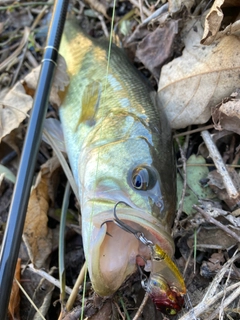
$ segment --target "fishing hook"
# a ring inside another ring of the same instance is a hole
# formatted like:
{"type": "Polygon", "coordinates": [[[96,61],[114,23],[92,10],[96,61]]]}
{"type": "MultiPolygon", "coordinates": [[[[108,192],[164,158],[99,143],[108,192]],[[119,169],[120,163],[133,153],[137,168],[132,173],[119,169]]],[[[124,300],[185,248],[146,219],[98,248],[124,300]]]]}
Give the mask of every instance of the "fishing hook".
{"type": "Polygon", "coordinates": [[[143,271],[139,265],[138,264],[138,268],[140,275],[142,288],[146,291],[147,291],[147,286],[148,278],[143,272],[143,271]]]}
{"type": "Polygon", "coordinates": [[[120,228],[129,233],[131,233],[140,241],[145,245],[151,248],[153,247],[153,242],[147,239],[143,233],[134,229],[119,219],[116,212],[116,209],[119,204],[124,204],[129,207],[132,207],[123,201],[120,201],[116,203],[114,207],[114,218],[113,222],[119,226],[120,228]]]}
{"type": "MultiPolygon", "coordinates": [[[[153,252],[153,249],[152,249],[154,245],[152,241],[148,240],[142,232],[136,230],[119,219],[116,212],[116,209],[119,204],[124,204],[129,207],[132,207],[123,201],[120,201],[116,203],[114,207],[114,219],[105,221],[101,224],[101,228],[105,223],[109,222],[113,222],[119,227],[123,230],[134,235],[137,239],[145,245],[148,246],[153,252]]],[[[107,235],[112,236],[112,235],[107,232],[107,235]]]]}

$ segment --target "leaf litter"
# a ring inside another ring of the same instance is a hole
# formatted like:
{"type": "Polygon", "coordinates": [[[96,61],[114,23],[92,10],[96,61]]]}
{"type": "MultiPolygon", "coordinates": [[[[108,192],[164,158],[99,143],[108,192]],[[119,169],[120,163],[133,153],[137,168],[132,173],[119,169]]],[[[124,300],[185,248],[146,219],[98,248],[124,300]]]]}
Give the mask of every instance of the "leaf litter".
{"type": "MultiPolygon", "coordinates": [[[[238,241],[240,224],[238,210],[239,202],[230,194],[221,174],[216,168],[216,155],[209,152],[201,155],[199,145],[203,142],[199,132],[187,134],[192,129],[200,129],[206,125],[213,124],[214,128],[209,130],[215,137],[228,129],[228,134],[213,140],[212,144],[216,145],[230,178],[230,183],[239,191],[239,80],[239,22],[240,4],[235,0],[196,1],[178,1],[170,0],[167,9],[157,11],[165,5],[157,1],[155,6],[151,7],[148,1],[116,1],[116,22],[126,16],[131,9],[135,12],[127,18],[129,31],[124,35],[119,32],[119,39],[127,49],[131,48],[131,59],[155,87],[173,128],[178,130],[176,134],[185,134],[179,140],[186,158],[186,177],[187,181],[182,211],[174,228],[174,236],[177,250],[175,258],[185,277],[188,288],[188,295],[184,311],[171,319],[239,319],[239,266],[238,241]],[[148,21],[140,23],[139,16],[148,21]]],[[[46,36],[46,21],[51,13],[43,11],[42,4],[37,4],[28,10],[23,7],[12,9],[7,3],[1,13],[0,63],[5,66],[0,77],[1,94],[5,88],[9,91],[1,95],[0,126],[0,160],[10,171],[16,163],[17,155],[10,157],[3,140],[18,128],[24,134],[40,67],[33,71],[30,55],[40,64],[46,36]],[[20,40],[25,26],[30,27],[41,12],[45,12],[39,22],[38,28],[31,36],[25,57],[21,57],[23,47],[20,40]],[[16,9],[20,11],[23,18],[16,24],[9,25],[8,18],[16,16],[16,9]],[[20,64],[20,71],[15,86],[11,85],[16,69],[20,64]],[[22,48],[9,60],[5,60],[17,48],[22,48]]],[[[36,169],[36,181],[31,193],[24,237],[29,255],[36,268],[44,266],[49,271],[51,266],[58,266],[55,239],[58,235],[58,221],[47,213],[51,210],[59,210],[65,183],[65,179],[50,147],[44,141],[41,146],[36,169]],[[56,181],[53,176],[61,176],[64,180],[56,181]]],[[[113,298],[101,299],[94,294],[87,278],[85,305],[85,316],[91,319],[116,318],[133,318],[144,296],[144,292],[141,288],[138,275],[133,275],[113,298]]],[[[109,25],[109,15],[114,2],[108,1],[88,2],[92,10],[96,10],[96,17],[87,16],[88,5],[84,3],[79,4],[73,1],[71,7],[90,33],[96,36],[102,35],[109,25]]],[[[67,284],[73,285],[77,278],[79,270],[84,261],[82,249],[78,249],[80,253],[77,260],[72,259],[75,252],[74,246],[79,245],[79,238],[71,227],[67,227],[66,236],[71,245],[68,254],[67,284]]],[[[55,308],[52,303],[59,299],[59,290],[49,283],[50,293],[46,303],[37,293],[38,287],[42,289],[39,279],[29,295],[35,296],[34,301],[47,317],[57,320],[61,309],[59,303],[55,308]]],[[[61,101],[61,92],[68,82],[62,61],[50,100],[51,106],[58,107],[61,101]]],[[[139,319],[162,319],[161,315],[148,300],[139,319]]],[[[20,319],[33,319],[32,309],[21,293],[20,319]]],[[[75,309],[65,315],[64,319],[81,316],[82,289],[80,289],[75,305],[75,309]]],[[[0,188],[1,201],[8,197],[11,183],[3,178],[0,188]]],[[[23,268],[26,261],[22,260],[22,276],[33,282],[35,273],[23,268]]],[[[178,185],[179,198],[183,187],[181,168],[182,163],[179,162],[178,185]]],[[[79,208],[73,196],[69,205],[75,213],[79,208]]],[[[49,106],[48,117],[57,118],[56,110],[49,106]]],[[[2,207],[1,239],[4,229],[4,218],[2,207]]],[[[17,296],[10,307],[12,311],[18,303],[17,296]]],[[[176,150],[177,160],[180,153],[176,150]]],[[[54,278],[59,276],[53,271],[54,278]]]]}

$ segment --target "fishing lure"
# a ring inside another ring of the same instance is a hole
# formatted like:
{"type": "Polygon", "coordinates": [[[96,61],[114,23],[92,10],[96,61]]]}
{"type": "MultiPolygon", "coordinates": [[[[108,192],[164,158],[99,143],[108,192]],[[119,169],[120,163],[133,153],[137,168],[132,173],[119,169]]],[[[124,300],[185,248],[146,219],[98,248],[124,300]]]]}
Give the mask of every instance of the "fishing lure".
{"type": "Polygon", "coordinates": [[[142,286],[149,295],[155,304],[157,309],[166,314],[170,315],[174,315],[182,309],[184,303],[184,299],[183,297],[186,293],[186,289],[185,285],[184,280],[179,270],[172,260],[165,251],[161,249],[159,245],[155,244],[151,241],[146,238],[143,233],[136,230],[119,219],[116,213],[116,209],[119,204],[124,204],[128,206],[128,204],[120,200],[114,207],[114,218],[113,222],[128,233],[132,233],[136,238],[150,249],[151,256],[150,267],[150,275],[148,279],[141,270],[141,275],[146,277],[142,282],[142,286]]]}

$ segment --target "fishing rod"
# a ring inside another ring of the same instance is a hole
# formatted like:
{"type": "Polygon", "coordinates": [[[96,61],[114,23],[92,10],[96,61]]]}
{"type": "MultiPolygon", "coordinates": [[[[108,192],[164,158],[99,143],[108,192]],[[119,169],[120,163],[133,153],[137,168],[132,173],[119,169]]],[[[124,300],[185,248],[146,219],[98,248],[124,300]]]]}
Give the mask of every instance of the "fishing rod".
{"type": "Polygon", "coordinates": [[[14,190],[5,232],[0,255],[0,320],[6,319],[9,301],[15,269],[19,251],[21,240],[26,214],[27,208],[33,177],[37,154],[39,149],[43,126],[43,122],[46,115],[49,96],[54,73],[57,63],[58,51],[67,11],[68,4],[68,0],[56,0],[55,2],[44,54],[37,88],[35,94],[33,105],[25,140],[14,190]]]}

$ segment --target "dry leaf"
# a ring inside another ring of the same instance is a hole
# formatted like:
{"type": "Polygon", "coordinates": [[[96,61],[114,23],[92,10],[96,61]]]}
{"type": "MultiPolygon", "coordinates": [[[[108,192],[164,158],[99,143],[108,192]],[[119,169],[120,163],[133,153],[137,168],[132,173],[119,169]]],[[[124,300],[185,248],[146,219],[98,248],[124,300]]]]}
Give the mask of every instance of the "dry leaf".
{"type": "Polygon", "coordinates": [[[184,5],[187,9],[189,13],[191,9],[195,4],[195,1],[193,0],[170,0],[168,1],[169,5],[169,13],[172,14],[179,12],[182,8],[184,5]]]}
{"type": "Polygon", "coordinates": [[[150,33],[146,24],[139,24],[134,31],[127,39],[124,45],[124,47],[127,53],[128,57],[132,60],[134,60],[139,42],[150,33]]]}
{"type": "Polygon", "coordinates": [[[239,37],[240,35],[240,20],[238,20],[232,24],[228,25],[223,31],[218,32],[218,33],[215,38],[215,40],[217,40],[225,36],[234,35],[239,37]]]}
{"type": "MultiPolygon", "coordinates": [[[[203,250],[210,249],[208,248],[219,249],[225,249],[229,250],[232,247],[237,244],[237,240],[227,234],[226,233],[225,231],[214,226],[208,226],[207,228],[203,227],[200,230],[197,235],[197,248],[203,250]]],[[[193,248],[194,246],[194,238],[192,235],[187,241],[189,248],[193,248]]],[[[240,233],[235,230],[234,231],[239,235],[240,233]]]]}
{"type": "MultiPolygon", "coordinates": [[[[222,208],[215,207],[210,204],[211,205],[207,205],[204,209],[208,215],[214,218],[218,218],[221,217],[221,221],[227,220],[231,224],[228,226],[233,227],[240,227],[240,217],[238,217],[237,218],[236,213],[233,212],[229,214],[229,212],[221,209],[222,208]]],[[[238,185],[240,182],[240,181],[238,181],[238,185]]],[[[234,175],[237,176],[237,173],[234,175]]],[[[238,180],[239,180],[238,176],[237,179],[238,180]]]]}
{"type": "Polygon", "coordinates": [[[234,117],[235,116],[239,118],[240,118],[240,100],[238,99],[234,99],[236,100],[231,100],[221,105],[220,109],[218,110],[223,113],[230,117],[234,117]]]}
{"type": "Polygon", "coordinates": [[[112,304],[111,300],[107,300],[100,309],[97,313],[90,317],[89,316],[89,320],[95,320],[110,319],[112,316],[113,311],[112,310],[112,304]]]}
{"type": "MultiPolygon", "coordinates": [[[[64,58],[59,54],[58,59],[58,63],[57,67],[53,81],[52,87],[49,100],[53,105],[57,105],[59,107],[61,104],[61,100],[58,94],[59,91],[64,91],[64,89],[69,83],[69,78],[67,72],[67,68],[66,63],[64,58]]],[[[39,76],[40,72],[41,66],[40,64],[38,67],[34,69],[26,76],[22,82],[24,86],[26,91],[29,95],[33,96],[37,86],[39,76]]]]}
{"type": "MultiPolygon", "coordinates": [[[[0,94],[2,100],[0,102],[0,140],[11,132],[13,129],[18,128],[19,124],[27,117],[27,112],[31,109],[33,100],[32,97],[37,86],[40,68],[42,66],[39,66],[26,76],[22,82],[23,84],[19,82],[2,98],[2,94],[0,94]]],[[[58,106],[62,103],[58,95],[58,91],[63,91],[68,84],[69,80],[66,69],[66,64],[64,59],[59,55],[58,64],[53,82],[53,86],[51,92],[50,99],[51,103],[55,104],[58,106]]]]}
{"type": "Polygon", "coordinates": [[[226,219],[230,222],[232,226],[239,228],[240,226],[240,217],[234,217],[234,216],[230,214],[226,216],[225,215],[225,219],[226,219]]]}
{"type": "Polygon", "coordinates": [[[16,152],[19,158],[20,158],[20,148],[22,145],[23,138],[22,135],[22,127],[20,124],[16,129],[12,130],[9,134],[4,137],[3,136],[2,142],[6,143],[12,149],[16,152]]]}
{"type": "Polygon", "coordinates": [[[228,0],[215,0],[209,12],[206,16],[205,21],[204,33],[202,38],[201,43],[205,45],[210,45],[215,40],[219,39],[224,36],[232,34],[239,35],[240,33],[240,20],[235,21],[237,16],[237,12],[236,7],[239,7],[240,5],[239,1],[233,0],[234,1],[228,0]]]}
{"type": "Polygon", "coordinates": [[[103,1],[93,0],[86,0],[86,1],[92,9],[100,13],[101,14],[102,14],[107,18],[109,18],[107,14],[108,4],[105,0],[105,3],[100,3],[103,1]]]}
{"type": "MultiPolygon", "coordinates": [[[[61,320],[76,320],[80,318],[82,311],[81,307],[79,306],[75,307],[72,311],[68,312],[66,309],[62,311],[62,316],[61,320]]],[[[84,318],[87,320],[88,320],[88,318],[84,318]]]]}
{"type": "Polygon", "coordinates": [[[142,41],[138,45],[136,53],[136,56],[154,76],[158,81],[159,77],[161,68],[163,64],[170,60],[174,52],[173,47],[174,40],[176,35],[178,31],[178,22],[174,20],[170,20],[165,23],[164,27],[158,28],[152,32],[146,35],[142,41]],[[165,45],[159,45],[163,43],[165,45]]]}
{"type": "Polygon", "coordinates": [[[32,105],[32,97],[26,95],[24,88],[21,83],[17,83],[6,95],[0,103],[0,140],[14,129],[18,127],[21,122],[26,118],[27,112],[31,109],[32,105]]]}
{"type": "Polygon", "coordinates": [[[204,261],[201,266],[200,273],[202,276],[207,277],[211,277],[215,276],[216,273],[220,271],[225,261],[223,253],[219,252],[221,253],[214,253],[209,259],[209,261],[204,261]]]}
{"type": "Polygon", "coordinates": [[[235,210],[231,213],[233,215],[231,216],[238,217],[240,216],[240,208],[239,208],[235,210]]]}
{"type": "Polygon", "coordinates": [[[223,99],[231,94],[239,82],[240,62],[239,58],[240,42],[238,38],[234,36],[225,37],[210,46],[204,46],[200,44],[201,35],[203,30],[199,22],[195,21],[191,21],[184,30],[190,30],[186,35],[184,40],[185,46],[182,56],[163,66],[160,79],[158,92],[160,100],[165,110],[171,125],[174,129],[184,128],[189,125],[205,123],[210,117],[212,106],[217,104],[223,99]]]}
{"type": "Polygon", "coordinates": [[[230,98],[225,99],[222,104],[216,106],[216,107],[212,108],[212,117],[214,124],[215,128],[218,130],[223,130],[223,129],[240,134],[240,103],[239,94],[238,92],[231,94],[230,98]]]}
{"type": "Polygon", "coordinates": [[[51,229],[49,229],[47,225],[48,221],[47,213],[49,208],[50,196],[53,202],[53,193],[54,187],[52,184],[52,176],[55,170],[60,166],[58,161],[56,157],[49,160],[42,166],[37,178],[35,185],[32,189],[29,201],[25,223],[23,237],[25,243],[31,260],[35,267],[38,268],[44,267],[47,259],[52,250],[52,234],[51,229]]]}
{"type": "Polygon", "coordinates": [[[221,9],[221,7],[224,2],[224,0],[215,0],[210,10],[205,19],[205,24],[204,33],[202,38],[201,43],[205,45],[210,44],[215,40],[216,35],[220,28],[223,18],[223,13],[221,9]]]}
{"type": "MultiPolygon", "coordinates": [[[[221,176],[216,169],[213,171],[209,172],[208,177],[209,181],[208,183],[209,187],[213,190],[220,200],[222,200],[227,204],[230,209],[233,209],[236,205],[238,200],[230,198],[223,184],[223,181],[221,176]]],[[[228,169],[228,171],[237,190],[240,190],[240,178],[237,172],[233,169],[228,169]]]]}
{"type": "Polygon", "coordinates": [[[17,262],[14,277],[10,298],[8,309],[8,311],[10,315],[10,319],[13,320],[20,320],[19,312],[20,300],[20,296],[19,287],[16,281],[14,280],[17,279],[20,283],[21,271],[21,259],[18,259],[17,262]]]}

